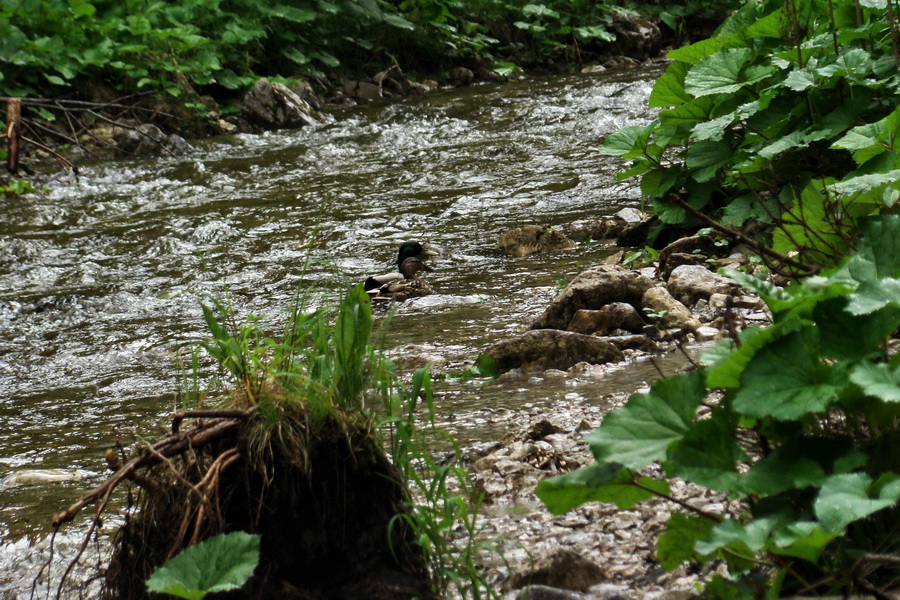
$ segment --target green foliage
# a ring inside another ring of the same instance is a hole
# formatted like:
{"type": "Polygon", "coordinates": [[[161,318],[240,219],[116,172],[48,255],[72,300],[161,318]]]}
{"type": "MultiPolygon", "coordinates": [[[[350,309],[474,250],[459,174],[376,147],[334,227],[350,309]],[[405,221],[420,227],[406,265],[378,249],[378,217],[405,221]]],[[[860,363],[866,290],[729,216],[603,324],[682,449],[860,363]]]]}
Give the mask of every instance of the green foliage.
{"type": "Polygon", "coordinates": [[[3,194],[7,196],[17,196],[29,193],[37,193],[38,191],[30,181],[21,179],[12,179],[4,183],[0,183],[0,194],[3,194]]]}
{"type": "Polygon", "coordinates": [[[641,176],[641,188],[665,224],[696,229],[697,218],[684,209],[686,204],[729,226],[775,226],[773,248],[782,255],[796,252],[799,261],[816,267],[832,265],[848,253],[856,236],[855,223],[860,218],[892,210],[900,194],[900,155],[896,143],[900,127],[897,63],[892,40],[893,16],[886,13],[884,3],[855,3],[851,0],[769,0],[747,3],[724,23],[715,37],[669,52],[674,61],[653,87],[649,105],[662,109],[653,124],[626,128],[608,137],[602,153],[630,160],[630,166],[619,178],[641,176]]]}
{"type": "Polygon", "coordinates": [[[537,494],[553,513],[565,512],[587,501],[610,502],[627,509],[654,496],[671,497],[666,481],[639,476],[638,471],[655,462],[665,473],[725,494],[747,509],[735,517],[714,515],[694,509],[691,514],[674,513],[659,544],[658,559],[669,571],[686,560],[724,560],[732,578],[715,580],[706,591],[720,597],[740,597],[767,588],[766,594],[809,592],[838,593],[863,584],[856,573],[862,563],[868,565],[867,583],[876,586],[896,578],[896,566],[865,562],[870,554],[900,551],[900,534],[893,525],[900,514],[900,451],[900,361],[888,351],[890,336],[900,328],[900,262],[895,248],[900,231],[900,215],[885,215],[860,220],[860,250],[823,274],[782,290],[747,274],[731,272],[736,281],[758,292],[772,310],[775,322],[768,329],[745,329],[737,341],[722,341],[704,356],[705,367],[656,382],[649,392],[632,396],[625,406],[608,414],[600,427],[586,438],[598,463],[540,483],[537,494]]]}
{"type": "Polygon", "coordinates": [[[165,565],[157,568],[147,581],[148,590],[152,592],[171,595],[190,600],[200,600],[210,593],[226,591],[240,588],[249,580],[258,564],[260,555],[260,536],[241,532],[234,532],[210,538],[184,550],[174,557],[165,565]]]}
{"type": "MultiPolygon", "coordinates": [[[[519,65],[549,62],[578,62],[583,50],[598,51],[615,36],[607,29],[616,7],[587,0],[530,2],[526,0],[291,0],[268,2],[248,0],[181,0],[172,3],[153,0],[0,0],[0,96],[55,96],[92,93],[97,85],[112,86],[123,94],[148,90],[201,112],[205,110],[193,91],[203,87],[219,93],[246,88],[259,77],[318,77],[339,66],[372,74],[397,60],[406,71],[421,69],[439,71],[446,62],[459,63],[459,58],[480,55],[503,77],[521,70],[519,65]]],[[[694,12],[716,11],[708,1],[646,6],[648,13],[665,15],[671,22],[694,12]]],[[[739,0],[723,0],[721,8],[733,8],[739,0]]]]}

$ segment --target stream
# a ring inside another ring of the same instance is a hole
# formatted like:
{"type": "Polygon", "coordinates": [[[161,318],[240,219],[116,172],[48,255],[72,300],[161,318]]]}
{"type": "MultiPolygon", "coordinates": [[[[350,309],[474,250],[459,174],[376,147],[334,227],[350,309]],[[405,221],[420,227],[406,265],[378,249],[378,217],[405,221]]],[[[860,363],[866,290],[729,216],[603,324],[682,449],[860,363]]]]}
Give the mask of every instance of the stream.
{"type": "MultiPolygon", "coordinates": [[[[390,269],[402,240],[429,241],[450,253],[428,277],[437,295],[400,307],[389,328],[387,349],[416,345],[447,359],[450,371],[464,368],[489,344],[524,330],[565,282],[617,249],[579,236],[575,250],[515,259],[492,250],[503,231],[528,224],[565,226],[641,205],[634,182],[613,179],[621,163],[596,152],[604,137],[623,126],[648,123],[655,115],[645,105],[658,69],[545,78],[443,91],[425,97],[340,110],[332,124],[298,130],[228,136],[193,143],[197,151],[189,156],[82,163],[78,181],[57,174],[43,196],[0,197],[0,531],[0,598],[28,598],[33,578],[48,553],[50,518],[107,477],[102,455],[118,441],[161,436],[176,405],[181,347],[206,335],[200,303],[226,293],[239,315],[256,314],[271,331],[278,331],[298,287],[320,291],[313,302],[334,301],[349,284],[390,269]],[[37,470],[43,481],[20,481],[18,475],[37,470]]],[[[597,379],[522,378],[434,384],[437,418],[464,443],[500,437],[509,425],[501,416],[523,405],[550,410],[560,397],[600,404],[611,392],[635,390],[656,375],[652,365],[635,363],[597,379]]],[[[57,554],[78,543],[88,515],[57,538],[57,554]]]]}

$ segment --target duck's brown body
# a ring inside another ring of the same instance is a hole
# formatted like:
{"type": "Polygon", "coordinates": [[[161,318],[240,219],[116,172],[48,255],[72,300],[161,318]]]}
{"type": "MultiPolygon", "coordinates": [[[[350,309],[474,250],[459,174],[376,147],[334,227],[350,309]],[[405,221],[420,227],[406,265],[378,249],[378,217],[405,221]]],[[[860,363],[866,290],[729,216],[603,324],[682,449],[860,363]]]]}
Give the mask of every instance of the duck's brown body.
{"type": "Polygon", "coordinates": [[[369,277],[364,284],[365,289],[371,296],[373,301],[402,301],[415,297],[425,296],[432,293],[432,289],[426,280],[419,278],[419,273],[434,270],[424,262],[423,257],[432,256],[434,252],[425,248],[417,242],[406,242],[401,245],[397,261],[399,272],[395,272],[377,276],[369,277]]]}

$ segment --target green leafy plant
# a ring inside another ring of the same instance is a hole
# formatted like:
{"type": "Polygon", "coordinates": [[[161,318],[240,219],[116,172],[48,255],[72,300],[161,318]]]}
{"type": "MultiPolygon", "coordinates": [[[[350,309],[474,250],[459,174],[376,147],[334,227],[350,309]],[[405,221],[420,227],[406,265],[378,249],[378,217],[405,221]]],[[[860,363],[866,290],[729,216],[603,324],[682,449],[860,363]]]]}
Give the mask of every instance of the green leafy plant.
{"type": "Polygon", "coordinates": [[[258,564],[260,555],[260,536],[239,532],[234,532],[213,537],[184,550],[170,560],[167,564],[156,569],[147,581],[147,589],[152,592],[172,595],[189,600],[201,600],[210,593],[232,590],[242,587],[252,575],[258,564]]]}
{"type": "Polygon", "coordinates": [[[649,246],[648,246],[641,250],[632,251],[625,253],[622,262],[623,266],[631,268],[641,268],[652,265],[653,263],[659,259],[659,252],[655,249],[649,246]]]}
{"type": "Polygon", "coordinates": [[[37,193],[38,191],[30,181],[21,179],[12,179],[5,183],[0,183],[0,194],[4,194],[7,196],[17,196],[29,193],[37,193]]]}
{"type": "Polygon", "coordinates": [[[895,19],[883,3],[855,3],[851,1],[771,0],[746,4],[723,24],[714,38],[669,52],[674,61],[654,86],[648,103],[662,109],[653,124],[622,129],[608,137],[601,152],[632,161],[620,178],[641,176],[641,191],[651,199],[659,219],[667,225],[688,228],[714,224],[720,232],[744,242],[755,243],[765,258],[789,273],[804,275],[837,262],[851,247],[858,218],[891,210],[900,194],[900,156],[895,147],[900,109],[896,109],[898,90],[895,19]],[[749,227],[775,229],[773,240],[763,236],[757,243],[736,230],[749,227]]]}
{"type": "Polygon", "coordinates": [[[857,252],[820,276],[781,289],[747,274],[730,272],[739,283],[759,293],[774,314],[771,327],[745,329],[737,340],[720,343],[704,356],[705,365],[692,372],[658,381],[649,392],[633,395],[624,407],[610,413],[588,439],[597,463],[540,483],[537,496],[556,514],[590,501],[610,502],[624,509],[654,497],[670,498],[686,510],[673,513],[656,552],[661,565],[670,570],[686,560],[723,560],[730,576],[715,578],[706,590],[717,597],[742,597],[746,595],[828,594],[858,591],[885,593],[898,574],[898,562],[878,558],[900,550],[900,533],[895,526],[900,496],[900,357],[888,351],[891,336],[900,326],[900,256],[896,250],[900,232],[900,215],[886,215],[861,222],[862,237],[857,252]],[[641,470],[656,462],[664,473],[718,491],[734,502],[732,514],[711,514],[673,497],[668,481],[640,474],[641,470]]]}

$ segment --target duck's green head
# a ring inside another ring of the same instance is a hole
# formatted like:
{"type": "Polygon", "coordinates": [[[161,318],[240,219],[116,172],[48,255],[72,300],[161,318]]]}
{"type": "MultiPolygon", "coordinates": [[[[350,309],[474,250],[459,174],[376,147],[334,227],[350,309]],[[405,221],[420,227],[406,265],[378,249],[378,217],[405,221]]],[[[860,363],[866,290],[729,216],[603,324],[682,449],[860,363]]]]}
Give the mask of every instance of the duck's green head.
{"type": "Polygon", "coordinates": [[[420,242],[407,241],[400,245],[397,263],[398,269],[406,259],[421,256],[432,256],[437,254],[433,250],[425,248],[420,242]]]}

